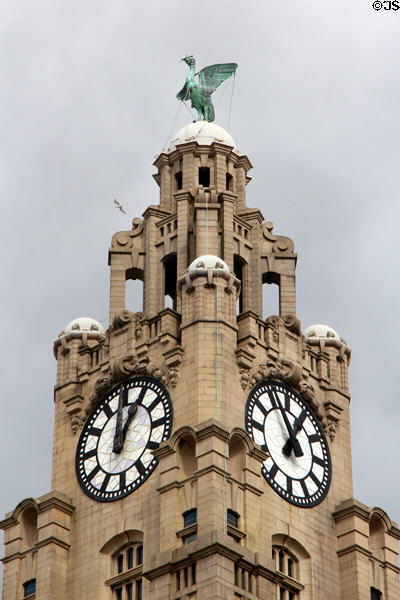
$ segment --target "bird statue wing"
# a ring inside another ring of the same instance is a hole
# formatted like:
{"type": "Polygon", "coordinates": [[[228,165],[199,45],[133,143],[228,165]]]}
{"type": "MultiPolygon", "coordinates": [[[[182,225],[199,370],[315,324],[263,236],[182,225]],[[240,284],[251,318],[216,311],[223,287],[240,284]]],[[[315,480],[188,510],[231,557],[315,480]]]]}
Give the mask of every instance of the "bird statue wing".
{"type": "Polygon", "coordinates": [[[202,95],[209,96],[215,91],[220,84],[231,76],[235,72],[238,65],[235,63],[226,63],[222,64],[217,64],[208,66],[202,69],[199,73],[199,87],[202,95]]]}
{"type": "Polygon", "coordinates": [[[176,95],[177,99],[184,101],[188,99],[188,93],[187,84],[185,81],[185,84],[178,94],[176,95]]]}

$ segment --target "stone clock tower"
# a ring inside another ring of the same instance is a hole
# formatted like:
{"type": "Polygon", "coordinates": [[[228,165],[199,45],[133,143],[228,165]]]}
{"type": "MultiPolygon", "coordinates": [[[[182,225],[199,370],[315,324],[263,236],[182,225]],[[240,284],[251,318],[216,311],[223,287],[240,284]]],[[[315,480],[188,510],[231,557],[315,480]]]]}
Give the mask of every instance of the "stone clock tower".
{"type": "Polygon", "coordinates": [[[246,188],[251,162],[238,151],[230,134],[216,125],[202,121],[184,127],[155,161],[160,200],[132,222],[132,229],[114,234],[109,251],[110,279],[110,317],[107,331],[93,318],[74,319],[54,342],[57,371],[52,478],[52,491],[42,497],[23,500],[1,523],[5,536],[3,600],[33,599],[42,600],[400,600],[397,549],[400,531],[383,510],[366,506],[353,498],[347,370],[351,353],[344,340],[331,328],[320,324],[302,329],[296,314],[295,255],[293,240],[277,234],[258,209],[246,206],[246,188]],[[125,302],[125,286],[128,279],[143,281],[143,309],[135,314],[125,302]],[[262,285],[279,286],[279,315],[268,316],[268,306],[262,306],[262,285]]]}

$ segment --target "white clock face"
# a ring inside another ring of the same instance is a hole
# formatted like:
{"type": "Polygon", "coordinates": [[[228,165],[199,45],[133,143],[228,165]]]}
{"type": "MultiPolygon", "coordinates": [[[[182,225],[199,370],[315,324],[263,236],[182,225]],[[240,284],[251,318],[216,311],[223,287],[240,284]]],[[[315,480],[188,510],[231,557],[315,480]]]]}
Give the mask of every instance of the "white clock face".
{"type": "Polygon", "coordinates": [[[79,483],[86,494],[95,500],[102,501],[114,501],[131,493],[141,485],[150,475],[158,464],[151,452],[170,436],[172,425],[172,405],[168,394],[163,386],[157,381],[149,377],[141,377],[124,381],[121,385],[114,388],[102,399],[97,407],[89,417],[83,429],[78,443],[76,459],[76,470],[79,483]]]}
{"type": "Polygon", "coordinates": [[[262,465],[262,474],[274,490],[290,503],[304,507],[311,507],[320,503],[328,492],[331,476],[331,466],[329,448],[323,431],[314,413],[299,395],[284,384],[270,381],[263,381],[252,390],[246,403],[246,429],[254,441],[265,449],[269,456],[262,465]]]}

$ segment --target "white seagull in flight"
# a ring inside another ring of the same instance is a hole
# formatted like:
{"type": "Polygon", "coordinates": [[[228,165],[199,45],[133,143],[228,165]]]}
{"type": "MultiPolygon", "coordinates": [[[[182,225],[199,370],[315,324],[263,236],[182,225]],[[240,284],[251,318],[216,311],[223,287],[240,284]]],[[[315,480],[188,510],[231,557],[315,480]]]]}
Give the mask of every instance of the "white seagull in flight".
{"type": "Polygon", "coordinates": [[[125,214],[126,214],[126,212],[123,207],[123,206],[120,202],[115,199],[114,198],[114,202],[117,208],[119,208],[119,210],[125,214]]]}

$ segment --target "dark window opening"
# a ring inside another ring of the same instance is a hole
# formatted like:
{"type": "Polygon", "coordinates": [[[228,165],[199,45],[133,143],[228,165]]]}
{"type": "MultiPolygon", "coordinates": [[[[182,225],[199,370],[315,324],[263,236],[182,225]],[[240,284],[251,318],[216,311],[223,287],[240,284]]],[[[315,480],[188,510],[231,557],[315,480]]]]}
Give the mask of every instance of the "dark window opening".
{"type": "Polygon", "coordinates": [[[196,523],[197,523],[197,509],[195,508],[188,511],[187,511],[183,514],[184,522],[184,527],[187,527],[196,523]]]}
{"type": "Polygon", "coordinates": [[[237,565],[235,564],[234,572],[235,584],[237,587],[239,584],[239,569],[237,565]]]}
{"type": "Polygon", "coordinates": [[[227,509],[227,521],[228,525],[231,525],[237,528],[238,528],[239,518],[239,514],[231,509],[227,509]]]}
{"type": "Polygon", "coordinates": [[[233,187],[233,177],[230,173],[226,173],[226,190],[231,191],[232,191],[233,187]]]}
{"type": "Polygon", "coordinates": [[[165,289],[164,291],[166,299],[165,300],[165,306],[168,307],[168,299],[173,306],[169,306],[174,310],[176,310],[177,293],[176,289],[177,285],[177,259],[176,255],[170,255],[164,262],[165,284],[165,289]]]}
{"type": "Polygon", "coordinates": [[[24,598],[36,593],[36,579],[32,579],[23,584],[24,590],[24,598]]]}
{"type": "Polygon", "coordinates": [[[282,572],[284,572],[284,552],[282,551],[279,552],[278,563],[278,570],[282,572]]]}
{"type": "Polygon", "coordinates": [[[126,596],[127,600],[133,600],[132,589],[132,583],[128,583],[126,586],[126,596]]]}
{"type": "Polygon", "coordinates": [[[295,600],[295,592],[293,592],[289,591],[289,600],[295,600]]]}
{"type": "Polygon", "coordinates": [[[121,553],[117,558],[117,572],[119,573],[123,572],[124,568],[123,567],[123,556],[121,553]]]}
{"type": "Polygon", "coordinates": [[[179,569],[176,573],[176,590],[179,591],[180,591],[180,571],[179,569]]]}
{"type": "Polygon", "coordinates": [[[235,255],[234,258],[234,272],[237,278],[240,280],[241,284],[240,293],[237,302],[237,314],[241,314],[243,311],[243,260],[239,256],[235,255]]]}
{"type": "Polygon", "coordinates": [[[129,569],[133,568],[133,562],[134,552],[133,548],[129,548],[127,552],[127,568],[129,569]]]}
{"type": "Polygon", "coordinates": [[[192,585],[196,583],[196,563],[192,563],[191,568],[191,581],[192,585]]]}
{"type": "Polygon", "coordinates": [[[281,587],[280,589],[280,593],[279,600],[287,600],[285,599],[286,595],[286,591],[285,589],[281,587]]]}
{"type": "Polygon", "coordinates": [[[382,596],[382,593],[376,588],[372,587],[370,588],[371,596],[371,600],[381,600],[382,596]]]}
{"type": "Polygon", "coordinates": [[[116,600],[122,600],[122,588],[117,588],[116,591],[116,600]]]}
{"type": "Polygon", "coordinates": [[[136,582],[136,600],[142,600],[142,579],[138,579],[136,582]]]}
{"type": "Polygon", "coordinates": [[[293,577],[293,560],[290,558],[288,558],[288,573],[289,577],[293,577]]]}
{"type": "Polygon", "coordinates": [[[184,570],[184,587],[188,587],[188,567],[185,567],[184,570]]]}
{"type": "Polygon", "coordinates": [[[136,556],[136,561],[137,565],[141,565],[143,562],[143,545],[142,547],[141,545],[137,547],[136,556]]]}
{"type": "Polygon", "coordinates": [[[210,168],[208,167],[200,167],[199,170],[199,185],[201,185],[204,187],[209,187],[210,185],[210,168]]]}
{"type": "Polygon", "coordinates": [[[181,190],[182,188],[182,171],[180,171],[175,174],[176,191],[177,190],[181,190]]]}

